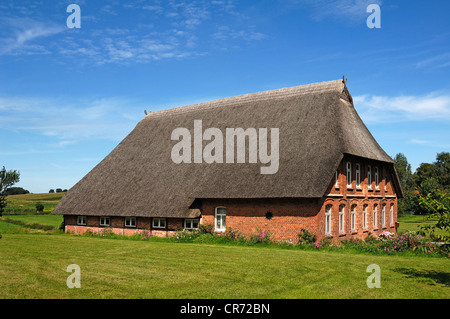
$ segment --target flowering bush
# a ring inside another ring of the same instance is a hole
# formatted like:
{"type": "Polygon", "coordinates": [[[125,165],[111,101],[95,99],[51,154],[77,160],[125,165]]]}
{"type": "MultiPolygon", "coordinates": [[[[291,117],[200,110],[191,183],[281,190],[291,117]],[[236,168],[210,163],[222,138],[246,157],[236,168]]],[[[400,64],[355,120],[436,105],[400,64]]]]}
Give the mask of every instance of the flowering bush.
{"type": "Polygon", "coordinates": [[[140,235],[142,240],[149,240],[153,235],[151,231],[149,230],[145,230],[141,231],[140,235]]]}
{"type": "Polygon", "coordinates": [[[260,231],[262,230],[258,229],[256,230],[256,234],[250,234],[249,241],[249,243],[255,244],[260,243],[267,244],[271,242],[271,238],[269,232],[265,231],[260,231]]]}
{"type": "Polygon", "coordinates": [[[317,238],[315,234],[312,234],[305,229],[303,227],[298,235],[299,240],[298,243],[301,244],[312,244],[316,242],[317,238]]]}

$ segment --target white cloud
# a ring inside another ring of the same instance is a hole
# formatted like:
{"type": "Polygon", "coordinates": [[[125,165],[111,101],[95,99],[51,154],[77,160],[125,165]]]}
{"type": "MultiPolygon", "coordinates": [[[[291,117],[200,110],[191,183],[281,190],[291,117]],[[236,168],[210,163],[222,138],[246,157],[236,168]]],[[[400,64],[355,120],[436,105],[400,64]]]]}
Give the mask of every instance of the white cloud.
{"type": "Polygon", "coordinates": [[[354,104],[364,121],[371,122],[390,122],[403,121],[442,120],[450,120],[450,95],[434,93],[421,96],[396,96],[392,97],[386,96],[363,95],[354,97],[354,104]]]}

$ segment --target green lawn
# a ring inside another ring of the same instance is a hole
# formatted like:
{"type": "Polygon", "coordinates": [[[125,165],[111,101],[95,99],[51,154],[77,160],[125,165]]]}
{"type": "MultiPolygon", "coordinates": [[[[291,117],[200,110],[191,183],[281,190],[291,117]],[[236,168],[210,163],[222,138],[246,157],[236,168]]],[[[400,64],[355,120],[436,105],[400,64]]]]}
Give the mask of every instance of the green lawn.
{"type": "Polygon", "coordinates": [[[275,248],[196,244],[185,244],[165,242],[123,240],[67,235],[23,234],[4,234],[0,242],[0,288],[1,298],[242,298],[450,298],[450,261],[445,258],[382,256],[275,248]],[[81,289],[69,289],[66,285],[67,274],[66,269],[69,264],[78,264],[81,269],[81,289]],[[369,289],[365,283],[369,274],[366,270],[369,264],[378,264],[381,269],[381,289],[369,289]]]}
{"type": "MultiPolygon", "coordinates": [[[[403,216],[398,218],[399,225],[398,232],[411,231],[419,231],[421,226],[434,224],[438,221],[435,219],[429,219],[425,216],[419,215],[405,215],[403,216]]],[[[444,231],[437,229],[435,233],[438,234],[444,234],[444,231]]]]}
{"type": "Polygon", "coordinates": [[[11,219],[18,220],[28,223],[35,223],[45,225],[50,225],[57,228],[60,226],[63,220],[63,216],[61,215],[50,215],[52,214],[40,215],[35,214],[33,215],[8,215],[4,217],[11,219]]]}

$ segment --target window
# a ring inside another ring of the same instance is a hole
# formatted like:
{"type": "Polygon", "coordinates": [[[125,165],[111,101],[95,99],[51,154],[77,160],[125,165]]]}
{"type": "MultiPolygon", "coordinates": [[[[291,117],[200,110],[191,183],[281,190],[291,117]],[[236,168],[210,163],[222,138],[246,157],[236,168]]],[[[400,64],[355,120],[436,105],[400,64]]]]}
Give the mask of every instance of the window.
{"type": "Polygon", "coordinates": [[[224,207],[218,207],[216,208],[215,217],[215,229],[218,231],[225,231],[226,229],[226,208],[224,207]]]}
{"type": "Polygon", "coordinates": [[[166,219],[164,218],[153,218],[152,227],[155,228],[166,228],[166,219]]]}
{"type": "Polygon", "coordinates": [[[110,217],[100,217],[100,226],[110,226],[110,217]]]}
{"type": "Polygon", "coordinates": [[[378,189],[379,189],[379,172],[378,167],[375,167],[375,188],[378,189]]]}
{"type": "Polygon", "coordinates": [[[384,176],[384,190],[387,191],[387,179],[385,175],[384,176]]]}
{"type": "Polygon", "coordinates": [[[198,229],[199,223],[199,219],[185,219],[185,229],[198,229]]]}
{"type": "Polygon", "coordinates": [[[377,227],[377,205],[374,205],[373,216],[373,228],[376,229],[377,227]]]}
{"type": "Polygon", "coordinates": [[[353,205],[351,211],[351,229],[353,232],[356,228],[356,205],[353,205]]]}
{"type": "Polygon", "coordinates": [[[362,220],[363,224],[363,229],[367,229],[367,207],[369,206],[365,205],[364,204],[363,211],[363,222],[362,220]]]}
{"type": "Polygon", "coordinates": [[[349,162],[347,162],[347,168],[346,172],[347,178],[347,187],[350,188],[351,188],[351,163],[349,162]]]}
{"type": "Polygon", "coordinates": [[[367,169],[368,184],[368,188],[371,189],[372,187],[372,170],[370,164],[367,169]]]}
{"type": "Polygon", "coordinates": [[[335,173],[335,187],[338,188],[339,188],[338,178],[339,174],[337,170],[335,173]]]}
{"type": "Polygon", "coordinates": [[[86,216],[78,216],[77,219],[77,225],[86,225],[86,216]]]}
{"type": "Polygon", "coordinates": [[[136,227],[136,218],[134,217],[126,217],[125,220],[125,227],[136,227]]]}
{"type": "Polygon", "coordinates": [[[392,203],[390,206],[390,226],[393,226],[394,224],[393,208],[394,206],[392,203]]]}
{"type": "Polygon", "coordinates": [[[386,217],[385,213],[385,209],[386,205],[383,205],[382,210],[382,227],[385,227],[386,226],[385,217],[386,217]]]}
{"type": "Polygon", "coordinates": [[[343,233],[344,231],[344,214],[345,206],[343,205],[342,204],[339,208],[339,233],[343,233]]]}
{"type": "Polygon", "coordinates": [[[331,205],[327,205],[326,207],[325,214],[325,235],[330,235],[331,233],[331,210],[332,206],[331,205]]]}
{"type": "Polygon", "coordinates": [[[359,188],[361,187],[360,182],[360,165],[358,162],[356,165],[356,187],[359,188]]]}

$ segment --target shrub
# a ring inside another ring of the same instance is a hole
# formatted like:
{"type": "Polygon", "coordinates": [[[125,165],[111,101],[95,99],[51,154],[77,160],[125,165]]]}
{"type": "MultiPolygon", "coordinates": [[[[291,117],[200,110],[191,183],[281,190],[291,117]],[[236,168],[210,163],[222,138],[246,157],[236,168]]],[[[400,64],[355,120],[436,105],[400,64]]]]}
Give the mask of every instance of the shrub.
{"type": "Polygon", "coordinates": [[[214,233],[214,225],[211,223],[207,224],[200,224],[198,229],[200,233],[206,234],[210,234],[214,233]]]}
{"type": "Polygon", "coordinates": [[[301,244],[313,244],[316,242],[317,238],[318,237],[314,234],[312,234],[305,229],[303,227],[298,235],[299,240],[298,243],[301,244]]]}
{"type": "Polygon", "coordinates": [[[38,202],[37,204],[36,202],[35,208],[36,206],[36,211],[39,212],[43,212],[44,210],[44,205],[42,203],[38,202]]]}
{"type": "Polygon", "coordinates": [[[256,233],[257,234],[250,234],[248,242],[251,244],[268,244],[272,242],[269,232],[265,231],[261,231],[261,230],[257,228],[256,233]]]}

